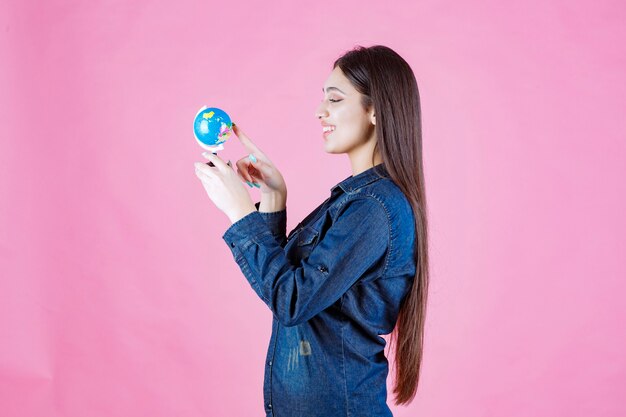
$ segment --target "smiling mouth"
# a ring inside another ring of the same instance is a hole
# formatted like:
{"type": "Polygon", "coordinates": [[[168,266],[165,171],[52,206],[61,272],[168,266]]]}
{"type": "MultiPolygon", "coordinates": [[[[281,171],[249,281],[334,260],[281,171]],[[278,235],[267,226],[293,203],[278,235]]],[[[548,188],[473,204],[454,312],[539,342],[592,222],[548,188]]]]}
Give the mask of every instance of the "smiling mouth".
{"type": "Polygon", "coordinates": [[[323,137],[325,138],[333,132],[334,132],[335,128],[335,126],[325,126],[323,129],[323,137]]]}

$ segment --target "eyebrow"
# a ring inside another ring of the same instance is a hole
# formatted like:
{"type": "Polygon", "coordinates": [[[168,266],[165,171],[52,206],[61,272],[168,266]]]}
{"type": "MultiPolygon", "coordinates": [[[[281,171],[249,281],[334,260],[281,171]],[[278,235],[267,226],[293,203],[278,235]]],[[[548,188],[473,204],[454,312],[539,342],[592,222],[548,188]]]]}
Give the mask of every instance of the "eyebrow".
{"type": "MultiPolygon", "coordinates": [[[[328,87],[326,90],[326,92],[329,92],[331,90],[336,90],[340,92],[345,95],[346,93],[339,89],[340,88],[334,87],[328,87]]],[[[323,93],[324,92],[324,88],[322,88],[323,93]]]]}

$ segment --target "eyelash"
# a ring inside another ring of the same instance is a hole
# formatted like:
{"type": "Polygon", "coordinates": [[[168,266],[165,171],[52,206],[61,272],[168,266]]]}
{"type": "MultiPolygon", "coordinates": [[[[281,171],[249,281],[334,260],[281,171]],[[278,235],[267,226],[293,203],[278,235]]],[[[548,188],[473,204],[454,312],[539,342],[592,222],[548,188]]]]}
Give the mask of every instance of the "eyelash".
{"type": "Polygon", "coordinates": [[[329,101],[335,103],[333,102],[338,102],[342,100],[329,99],[329,101]]]}

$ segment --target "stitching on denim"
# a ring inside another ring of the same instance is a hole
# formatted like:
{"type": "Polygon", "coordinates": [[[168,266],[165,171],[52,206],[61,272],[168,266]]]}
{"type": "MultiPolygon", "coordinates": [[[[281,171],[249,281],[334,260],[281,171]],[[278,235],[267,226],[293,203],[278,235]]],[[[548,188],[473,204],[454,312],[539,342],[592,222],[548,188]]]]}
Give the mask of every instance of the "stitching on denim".
{"type": "Polygon", "coordinates": [[[253,244],[259,244],[253,239],[249,239],[245,241],[241,244],[240,249],[242,252],[246,250],[253,244]]]}
{"type": "Polygon", "coordinates": [[[260,239],[266,235],[270,235],[273,236],[272,232],[268,230],[265,230],[249,238],[242,243],[240,245],[240,251],[242,252],[246,250],[253,244],[255,244],[259,246],[262,246],[260,239]]]}
{"type": "Polygon", "coordinates": [[[346,405],[346,416],[349,417],[350,413],[348,399],[347,383],[346,370],[345,352],[344,345],[344,334],[345,326],[341,327],[342,350],[342,359],[343,363],[344,381],[345,397],[346,405]]]}
{"type": "Polygon", "coordinates": [[[388,249],[385,260],[384,265],[383,271],[380,276],[381,279],[384,279],[386,274],[390,259],[393,248],[393,240],[394,236],[393,233],[393,229],[391,226],[391,217],[389,212],[383,201],[376,195],[372,193],[368,193],[367,196],[371,197],[378,201],[384,210],[387,217],[388,233],[388,249]]]}
{"type": "Polygon", "coordinates": [[[271,212],[264,212],[258,211],[259,213],[260,214],[265,217],[272,218],[279,215],[283,213],[283,212],[286,213],[286,208],[279,211],[271,212]]]}
{"type": "Polygon", "coordinates": [[[261,245],[261,238],[262,238],[267,235],[274,236],[272,232],[269,230],[265,230],[261,232],[253,236],[252,236],[251,240],[254,240],[257,244],[261,245]]]}
{"type": "Polygon", "coordinates": [[[297,246],[304,246],[312,244],[319,235],[319,231],[310,226],[306,226],[302,228],[302,230],[298,233],[298,237],[296,243],[297,246]],[[304,237],[308,240],[304,242],[301,242],[302,238],[304,232],[304,237]]]}

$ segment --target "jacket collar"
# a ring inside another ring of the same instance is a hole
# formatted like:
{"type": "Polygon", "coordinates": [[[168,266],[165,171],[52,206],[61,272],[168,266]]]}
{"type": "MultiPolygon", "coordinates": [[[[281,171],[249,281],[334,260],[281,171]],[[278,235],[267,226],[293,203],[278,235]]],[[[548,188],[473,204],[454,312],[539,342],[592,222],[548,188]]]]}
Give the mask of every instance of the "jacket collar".
{"type": "Polygon", "coordinates": [[[350,176],[331,188],[331,194],[336,188],[340,187],[344,192],[349,193],[361,188],[370,183],[385,177],[390,177],[383,163],[381,163],[370,168],[362,172],[355,176],[350,176]]]}

